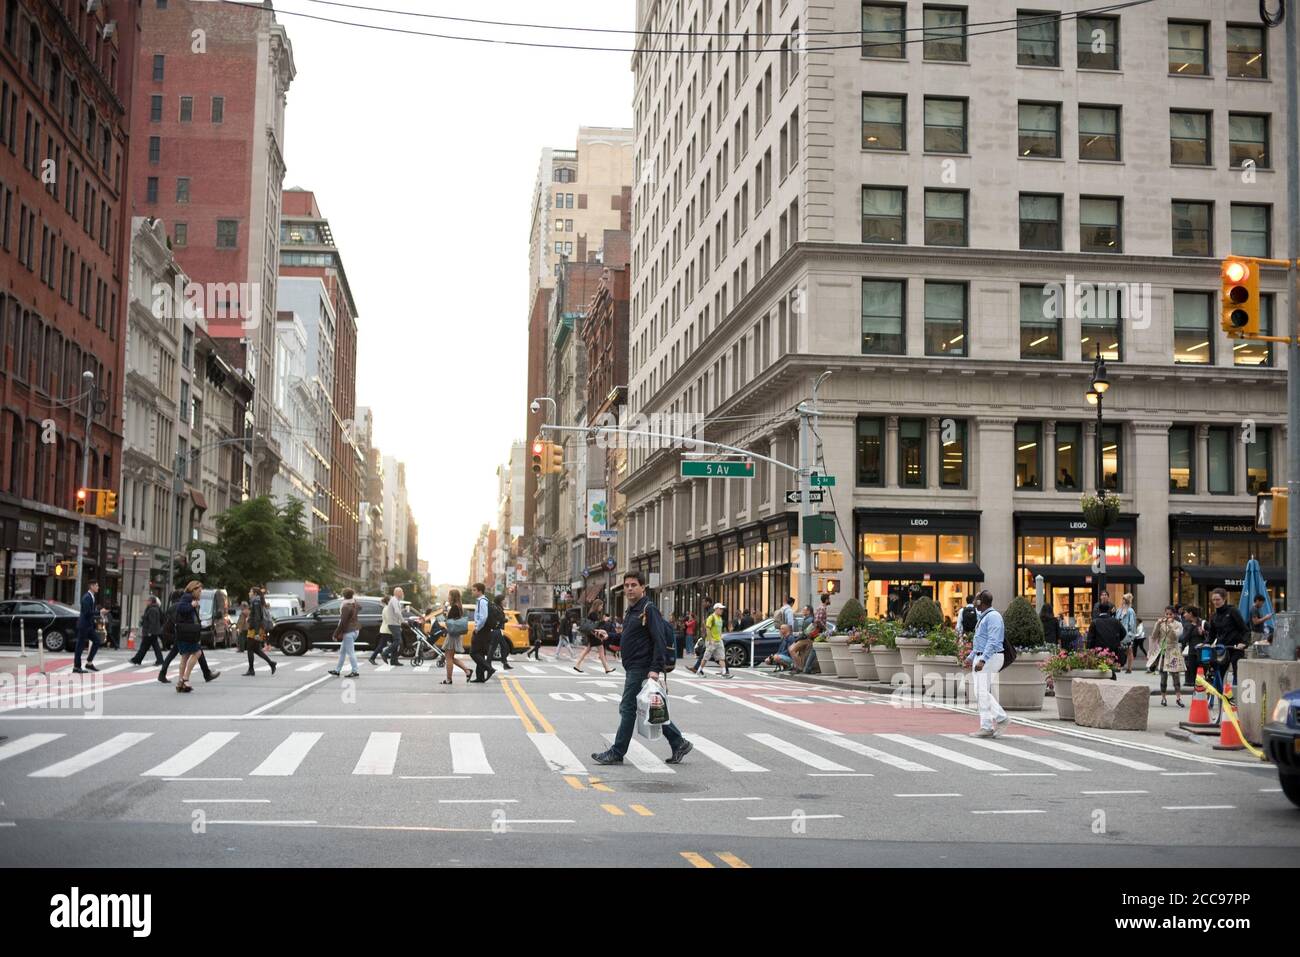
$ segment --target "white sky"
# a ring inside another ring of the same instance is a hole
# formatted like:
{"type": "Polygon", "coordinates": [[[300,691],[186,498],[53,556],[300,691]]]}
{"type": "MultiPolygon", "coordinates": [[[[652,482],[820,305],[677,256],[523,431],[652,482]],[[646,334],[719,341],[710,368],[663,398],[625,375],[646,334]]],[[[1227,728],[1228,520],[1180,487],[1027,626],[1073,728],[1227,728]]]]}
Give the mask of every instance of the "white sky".
{"type": "MultiPolygon", "coordinates": [[[[285,186],[312,190],[338,244],[359,311],[357,403],[374,409],[376,442],[383,453],[405,461],[412,510],[420,529],[419,555],[429,561],[433,581],[465,582],[474,541],[482,523],[496,524],[498,486],[494,469],[508,460],[512,440],[523,439],[527,397],[528,242],[532,193],[542,147],[574,148],[579,125],[632,126],[631,54],[532,49],[401,35],[313,21],[291,12],[434,32],[592,46],[632,47],[633,36],[508,29],[352,10],[299,0],[275,0],[279,18],[291,40],[298,74],[288,94],[285,186]]],[[[372,6],[488,19],[633,29],[634,0],[425,0],[348,0],[372,6]]]]}

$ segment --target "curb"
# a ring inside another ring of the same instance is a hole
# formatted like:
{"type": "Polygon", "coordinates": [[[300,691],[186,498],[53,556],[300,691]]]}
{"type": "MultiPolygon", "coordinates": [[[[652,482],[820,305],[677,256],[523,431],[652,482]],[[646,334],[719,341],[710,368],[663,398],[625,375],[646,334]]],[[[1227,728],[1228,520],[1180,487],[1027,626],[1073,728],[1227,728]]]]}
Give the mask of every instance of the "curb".
{"type": "Polygon", "coordinates": [[[1165,736],[1177,740],[1190,743],[1195,740],[1193,735],[1189,732],[1176,728],[1170,728],[1164,732],[1165,736]]]}

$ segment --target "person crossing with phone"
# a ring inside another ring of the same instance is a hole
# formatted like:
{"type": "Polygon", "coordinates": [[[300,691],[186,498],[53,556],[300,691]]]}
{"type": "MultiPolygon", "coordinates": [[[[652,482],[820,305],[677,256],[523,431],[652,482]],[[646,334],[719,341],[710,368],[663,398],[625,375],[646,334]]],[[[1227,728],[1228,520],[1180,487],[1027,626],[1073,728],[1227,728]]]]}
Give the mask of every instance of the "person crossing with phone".
{"type": "Polygon", "coordinates": [[[979,708],[980,729],[969,734],[973,737],[990,738],[998,736],[1010,720],[996,698],[993,688],[994,678],[1003,666],[1004,658],[1005,627],[1002,616],[993,606],[993,595],[986,588],[976,596],[975,604],[979,618],[975,631],[972,649],[965,662],[972,667],[974,684],[979,708]]]}

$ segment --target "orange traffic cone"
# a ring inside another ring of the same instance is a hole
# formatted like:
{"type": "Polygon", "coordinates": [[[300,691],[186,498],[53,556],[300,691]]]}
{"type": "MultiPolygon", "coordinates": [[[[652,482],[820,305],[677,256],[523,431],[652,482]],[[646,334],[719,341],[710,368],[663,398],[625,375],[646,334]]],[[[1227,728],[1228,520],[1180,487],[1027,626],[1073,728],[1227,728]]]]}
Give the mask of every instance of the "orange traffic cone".
{"type": "Polygon", "coordinates": [[[132,651],[135,647],[134,636],[134,629],[128,629],[127,642],[127,649],[132,651]]]}
{"type": "Polygon", "coordinates": [[[1229,700],[1223,703],[1222,708],[1220,740],[1218,744],[1213,745],[1213,749],[1234,751],[1246,749],[1238,731],[1235,721],[1235,709],[1230,703],[1232,696],[1231,678],[1225,681],[1224,697],[1229,700]]]}
{"type": "Polygon", "coordinates": [[[1197,681],[1194,687],[1193,698],[1187,721],[1178,723],[1180,728],[1199,734],[1213,734],[1217,728],[1210,719],[1207,695],[1201,684],[1204,674],[1204,667],[1197,667],[1197,681]]]}

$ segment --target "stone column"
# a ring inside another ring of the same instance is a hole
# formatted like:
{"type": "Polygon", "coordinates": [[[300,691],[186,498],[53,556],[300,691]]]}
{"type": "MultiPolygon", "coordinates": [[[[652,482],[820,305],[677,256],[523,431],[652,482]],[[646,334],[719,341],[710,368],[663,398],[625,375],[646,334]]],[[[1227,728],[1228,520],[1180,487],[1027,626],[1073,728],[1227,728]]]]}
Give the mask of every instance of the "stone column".
{"type": "Polygon", "coordinates": [[[887,416],[886,421],[885,452],[886,488],[895,489],[899,487],[898,482],[899,454],[898,450],[899,426],[899,416],[887,416]]]}
{"type": "Polygon", "coordinates": [[[996,607],[1004,609],[1014,595],[1015,544],[1013,510],[1014,476],[1009,464],[1014,461],[1016,418],[980,418],[974,422],[972,489],[978,494],[981,510],[978,563],[985,573],[984,586],[993,593],[996,607]]]}
{"type": "MultiPolygon", "coordinates": [[[[1133,587],[1135,606],[1143,619],[1153,621],[1171,598],[1168,457],[1168,434],[1171,422],[1137,422],[1133,428],[1133,453],[1126,458],[1129,472],[1124,481],[1124,497],[1132,499],[1134,511],[1139,515],[1137,533],[1133,542],[1133,562],[1145,575],[1146,583],[1133,587]]],[[[1112,597],[1118,590],[1111,588],[1112,597]]]]}
{"type": "Polygon", "coordinates": [[[1193,463],[1194,475],[1192,491],[1196,494],[1208,494],[1208,439],[1209,427],[1205,425],[1197,425],[1195,429],[1195,443],[1193,451],[1193,463]]]}
{"type": "Polygon", "coordinates": [[[1082,452],[1080,463],[1083,474],[1080,478],[1081,482],[1081,487],[1085,493],[1096,493],[1097,457],[1099,453],[1099,438],[1095,419],[1084,422],[1082,452]]]}
{"type": "Polygon", "coordinates": [[[929,491],[938,493],[940,487],[940,477],[943,463],[940,429],[941,418],[937,417],[929,417],[926,452],[927,460],[927,487],[929,491]]]}
{"type": "Polygon", "coordinates": [[[1055,491],[1059,472],[1056,466],[1056,424],[1055,419],[1043,422],[1042,446],[1040,450],[1040,456],[1042,480],[1042,487],[1044,491],[1055,491]]]}

